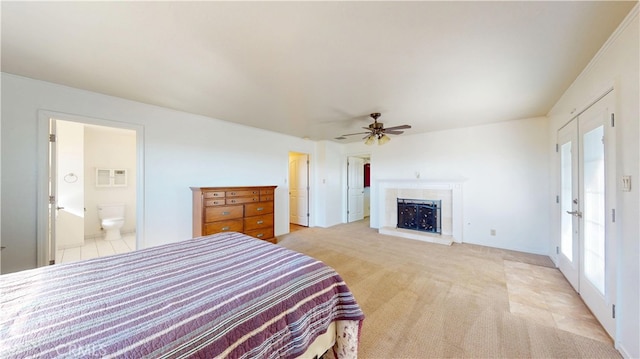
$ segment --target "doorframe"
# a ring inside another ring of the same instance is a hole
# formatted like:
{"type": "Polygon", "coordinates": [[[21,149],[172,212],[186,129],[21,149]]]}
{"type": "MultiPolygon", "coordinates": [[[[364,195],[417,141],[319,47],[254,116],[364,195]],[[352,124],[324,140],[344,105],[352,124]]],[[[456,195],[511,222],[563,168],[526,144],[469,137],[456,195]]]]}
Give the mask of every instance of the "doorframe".
{"type": "Polygon", "coordinates": [[[37,147],[38,160],[36,169],[37,175],[37,185],[36,196],[37,200],[36,235],[37,267],[49,265],[48,233],[49,219],[49,140],[50,119],[94,125],[132,130],[136,131],[136,249],[144,248],[144,232],[145,228],[144,211],[144,126],[116,121],[93,118],[77,115],[47,110],[38,110],[37,147]]]}

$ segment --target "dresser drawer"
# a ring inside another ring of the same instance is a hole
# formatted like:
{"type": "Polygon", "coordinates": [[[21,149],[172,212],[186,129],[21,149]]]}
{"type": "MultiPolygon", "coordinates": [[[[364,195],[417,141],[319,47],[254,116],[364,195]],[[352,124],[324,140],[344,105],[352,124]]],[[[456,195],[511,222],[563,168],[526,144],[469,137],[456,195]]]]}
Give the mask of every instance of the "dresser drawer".
{"type": "Polygon", "coordinates": [[[216,206],[225,205],[226,203],[224,198],[220,198],[216,199],[205,199],[204,201],[204,205],[205,207],[212,206],[216,206]]]}
{"type": "Polygon", "coordinates": [[[227,191],[226,194],[227,197],[244,197],[259,196],[260,192],[259,190],[240,190],[236,191],[227,191]]]}
{"type": "Polygon", "coordinates": [[[205,211],[204,220],[206,222],[211,222],[239,218],[243,218],[243,205],[237,206],[227,206],[209,207],[205,208],[204,213],[205,211]]]}
{"type": "Polygon", "coordinates": [[[244,219],[244,229],[245,231],[268,227],[272,227],[274,223],[274,218],[273,214],[265,214],[267,215],[249,217],[244,219]]]}
{"type": "Polygon", "coordinates": [[[260,200],[263,201],[273,201],[274,199],[274,195],[275,191],[272,189],[261,189],[260,192],[260,200]]]}
{"type": "Polygon", "coordinates": [[[273,213],[274,209],[273,202],[261,202],[257,203],[245,204],[245,216],[248,217],[265,214],[273,213]]]}
{"type": "Polygon", "coordinates": [[[223,191],[207,191],[203,192],[204,199],[213,198],[224,198],[225,196],[225,192],[223,191]]]}
{"type": "Polygon", "coordinates": [[[230,198],[225,198],[226,204],[239,204],[246,203],[259,202],[259,196],[254,196],[252,197],[244,197],[230,198]]]}
{"type": "Polygon", "coordinates": [[[274,237],[274,233],[273,228],[263,228],[261,229],[252,230],[248,231],[245,231],[245,234],[254,237],[261,239],[266,239],[264,240],[270,239],[274,237]]]}
{"type": "Polygon", "coordinates": [[[243,228],[243,219],[236,219],[234,220],[229,220],[207,223],[204,226],[204,231],[203,235],[207,235],[222,232],[234,231],[238,232],[242,232],[243,228]]]}
{"type": "Polygon", "coordinates": [[[262,195],[261,193],[260,197],[260,201],[273,201],[274,199],[274,195],[272,194],[268,194],[262,195]]]}

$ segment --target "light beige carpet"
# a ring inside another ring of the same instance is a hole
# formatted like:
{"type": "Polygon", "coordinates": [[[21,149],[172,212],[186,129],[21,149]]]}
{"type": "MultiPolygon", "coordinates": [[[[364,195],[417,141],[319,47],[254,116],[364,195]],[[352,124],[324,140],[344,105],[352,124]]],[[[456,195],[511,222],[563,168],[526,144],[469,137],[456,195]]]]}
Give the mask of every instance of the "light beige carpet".
{"type": "Polygon", "coordinates": [[[359,358],[443,358],[448,357],[503,358],[620,358],[619,354],[611,344],[543,325],[510,312],[504,264],[505,260],[545,266],[553,266],[548,257],[465,244],[447,246],[382,235],[370,228],[367,220],[325,228],[308,228],[279,237],[279,245],[304,253],[321,260],[336,269],[347,283],[366,316],[362,330],[359,351],[359,358]]]}

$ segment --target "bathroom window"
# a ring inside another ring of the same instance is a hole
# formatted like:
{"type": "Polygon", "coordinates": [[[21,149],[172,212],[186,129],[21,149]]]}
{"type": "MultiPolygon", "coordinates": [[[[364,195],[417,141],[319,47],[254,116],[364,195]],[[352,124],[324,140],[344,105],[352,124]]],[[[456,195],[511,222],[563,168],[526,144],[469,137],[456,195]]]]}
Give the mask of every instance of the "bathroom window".
{"type": "Polygon", "coordinates": [[[96,187],[123,187],[127,186],[127,169],[105,169],[97,168],[96,171],[96,187]]]}

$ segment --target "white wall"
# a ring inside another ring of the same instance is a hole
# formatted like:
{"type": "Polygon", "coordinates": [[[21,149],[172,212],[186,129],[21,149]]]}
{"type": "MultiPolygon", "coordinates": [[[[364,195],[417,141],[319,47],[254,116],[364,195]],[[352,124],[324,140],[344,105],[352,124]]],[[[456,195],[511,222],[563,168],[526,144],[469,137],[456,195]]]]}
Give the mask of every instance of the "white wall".
{"type": "Polygon", "coordinates": [[[317,170],[315,178],[317,178],[316,193],[317,201],[315,207],[314,205],[317,221],[317,226],[326,227],[332,226],[344,222],[343,214],[346,214],[346,209],[343,204],[343,192],[346,192],[346,185],[343,179],[346,169],[346,161],[342,145],[328,141],[319,141],[316,146],[317,150],[317,159],[316,164],[317,170]]]}
{"type": "MultiPolygon", "coordinates": [[[[617,293],[616,305],[617,319],[617,331],[616,346],[626,358],[640,358],[640,240],[638,228],[640,208],[640,156],[640,99],[640,73],[638,4],[588,66],[555,105],[549,114],[550,120],[549,137],[555,141],[557,130],[573,117],[572,112],[579,112],[598,95],[611,86],[614,87],[616,98],[616,167],[618,183],[607,184],[616,188],[617,198],[616,216],[617,232],[616,244],[618,252],[616,269],[617,279],[616,283],[617,293]],[[622,175],[632,175],[632,192],[621,192],[619,184],[622,175]]],[[[553,241],[552,249],[559,245],[559,222],[552,215],[551,237],[553,241]]],[[[551,167],[552,188],[554,192],[558,188],[556,167],[551,167]]],[[[550,163],[555,165],[555,152],[550,152],[550,163]]],[[[551,256],[556,259],[555,252],[550,252],[551,256]]]]}
{"type": "Polygon", "coordinates": [[[120,129],[89,125],[84,127],[85,171],[86,182],[84,187],[85,199],[84,204],[86,209],[85,218],[85,226],[84,237],[89,238],[103,235],[97,209],[98,204],[125,203],[125,223],[121,229],[121,233],[128,233],[135,232],[136,228],[136,132],[132,130],[120,129]],[[96,168],[107,169],[125,169],[127,173],[127,187],[96,187],[96,168]]]}
{"type": "Polygon", "coordinates": [[[549,250],[548,227],[548,200],[549,196],[548,177],[548,120],[542,117],[453,130],[411,135],[394,136],[390,142],[382,146],[374,145],[370,147],[359,143],[349,145],[348,152],[371,151],[371,178],[372,182],[371,205],[371,227],[379,228],[378,211],[375,207],[379,196],[376,182],[380,180],[407,180],[416,179],[416,173],[420,172],[420,180],[441,182],[462,181],[463,213],[464,223],[463,242],[534,253],[547,254],[549,250]],[[496,236],[490,235],[491,229],[496,229],[496,236]]]}
{"type": "Polygon", "coordinates": [[[315,170],[313,160],[316,156],[314,142],[200,116],[121,99],[3,73],[2,78],[2,179],[1,183],[2,207],[11,211],[2,211],[1,230],[2,245],[7,247],[2,253],[2,273],[36,267],[37,191],[39,167],[37,138],[38,128],[38,110],[44,110],[142,126],[144,130],[144,199],[145,217],[137,219],[144,227],[145,236],[142,240],[142,248],[192,238],[192,210],[190,186],[271,185],[277,185],[275,208],[275,235],[288,233],[288,193],[286,183],[288,171],[288,155],[290,151],[309,153],[312,160],[312,177],[315,170]]]}

